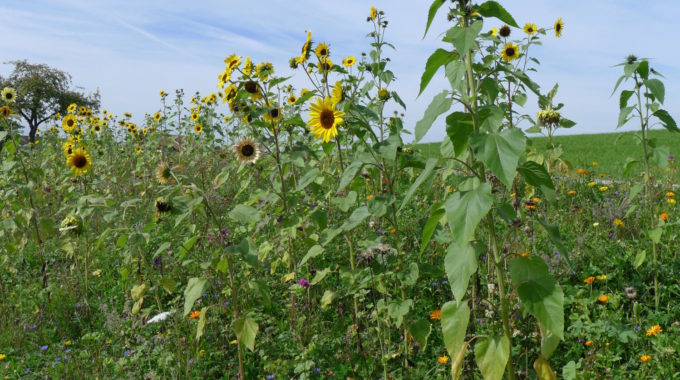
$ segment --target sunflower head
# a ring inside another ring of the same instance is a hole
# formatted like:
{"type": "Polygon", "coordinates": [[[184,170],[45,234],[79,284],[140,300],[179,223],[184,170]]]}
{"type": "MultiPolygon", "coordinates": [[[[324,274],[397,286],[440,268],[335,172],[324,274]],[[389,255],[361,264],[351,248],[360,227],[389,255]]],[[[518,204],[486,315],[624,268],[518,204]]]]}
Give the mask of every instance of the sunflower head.
{"type": "Polygon", "coordinates": [[[230,72],[239,67],[241,63],[241,57],[235,54],[233,54],[225,58],[226,69],[230,72]]]}
{"type": "Polygon", "coordinates": [[[494,37],[498,35],[498,28],[494,27],[488,32],[493,36],[494,36],[494,37]]]}
{"type": "Polygon", "coordinates": [[[337,126],[343,122],[343,117],[345,113],[335,109],[335,105],[329,97],[323,98],[325,99],[317,98],[315,103],[311,104],[309,116],[310,120],[307,123],[315,137],[322,140],[323,143],[328,142],[337,135],[337,126]]]}
{"type": "Polygon", "coordinates": [[[69,113],[74,113],[77,109],[78,108],[76,103],[73,103],[68,106],[67,111],[69,113]]]}
{"type": "Polygon", "coordinates": [[[257,83],[257,82],[251,80],[244,82],[243,86],[246,92],[247,92],[254,95],[259,93],[259,87],[257,83]]]}
{"type": "Polygon", "coordinates": [[[191,120],[193,121],[197,121],[199,118],[199,113],[197,112],[192,112],[191,116],[191,120]]]}
{"type": "Polygon", "coordinates": [[[318,44],[315,50],[315,53],[318,58],[322,60],[325,59],[329,57],[330,53],[328,46],[326,43],[321,43],[319,44],[318,44]]]}
{"type": "Polygon", "coordinates": [[[507,25],[505,25],[501,27],[499,31],[499,35],[504,38],[505,38],[509,37],[511,33],[511,28],[507,25]]]}
{"type": "Polygon", "coordinates": [[[159,112],[156,112],[153,117],[154,121],[158,122],[159,121],[161,120],[162,116],[163,115],[159,112]]]}
{"type": "Polygon", "coordinates": [[[377,9],[373,6],[371,6],[369,15],[369,19],[371,20],[375,20],[377,17],[378,13],[377,9]]]}
{"type": "Polygon", "coordinates": [[[62,128],[63,128],[65,132],[70,133],[76,128],[77,124],[77,119],[75,115],[71,114],[65,116],[62,121],[62,128]]]}
{"type": "Polygon", "coordinates": [[[526,23],[523,29],[526,34],[531,35],[535,34],[537,32],[537,28],[536,24],[530,23],[526,23]]]}
{"type": "Polygon", "coordinates": [[[172,203],[164,197],[159,197],[155,199],[155,204],[156,210],[160,213],[164,213],[168,212],[172,210],[172,203]]]}
{"type": "Polygon", "coordinates": [[[248,138],[243,138],[234,145],[234,151],[238,160],[243,163],[254,164],[258,160],[259,156],[259,148],[257,143],[254,139],[248,138]]]}
{"type": "Polygon", "coordinates": [[[293,105],[296,103],[297,99],[297,98],[294,94],[290,94],[287,99],[288,104],[293,105]]]}
{"type": "Polygon", "coordinates": [[[253,66],[252,62],[249,57],[246,57],[245,60],[242,70],[243,74],[247,76],[250,76],[252,72],[253,68],[253,66]]]}
{"type": "Polygon", "coordinates": [[[269,77],[269,76],[274,74],[274,68],[271,62],[263,62],[256,66],[256,72],[259,79],[263,81],[267,81],[269,77]]]}
{"type": "Polygon", "coordinates": [[[342,62],[345,67],[350,68],[354,66],[356,62],[356,58],[357,57],[349,55],[351,56],[347,56],[344,60],[343,58],[343,62],[342,62]]]}
{"type": "Polygon", "coordinates": [[[6,106],[1,106],[0,109],[0,118],[4,119],[5,118],[9,117],[12,113],[12,111],[10,107],[6,106]]]}
{"type": "Polygon", "coordinates": [[[561,17],[555,22],[554,27],[555,36],[558,38],[561,37],[563,31],[564,25],[564,24],[561,17]]]}
{"type": "Polygon", "coordinates": [[[195,124],[193,130],[195,134],[201,134],[203,130],[203,126],[200,124],[195,124]]]}
{"type": "Polygon", "coordinates": [[[339,81],[337,81],[334,86],[333,88],[332,95],[332,101],[335,105],[336,104],[340,103],[343,99],[344,98],[343,93],[342,83],[339,81]]]}
{"type": "Polygon", "coordinates": [[[0,95],[5,102],[10,103],[14,103],[16,99],[16,90],[13,88],[9,87],[5,87],[0,93],[0,95]]]}
{"type": "Polygon", "coordinates": [[[159,182],[163,184],[167,184],[171,182],[173,180],[172,173],[172,172],[168,164],[164,162],[160,162],[157,167],[156,170],[156,177],[159,182]]]}
{"type": "Polygon", "coordinates": [[[67,162],[68,165],[75,175],[78,176],[85,174],[90,170],[92,163],[91,157],[87,151],[83,149],[72,149],[72,154],[68,155],[67,162]]]}
{"type": "Polygon", "coordinates": [[[324,73],[324,74],[329,72],[332,68],[333,67],[333,63],[331,59],[327,58],[320,61],[318,67],[319,72],[324,73]]]}
{"type": "Polygon", "coordinates": [[[281,111],[279,107],[275,107],[270,109],[265,113],[263,117],[265,121],[269,123],[274,124],[278,123],[281,119],[281,111]]]}
{"type": "Polygon", "coordinates": [[[506,62],[510,62],[515,59],[519,58],[519,46],[516,44],[508,41],[502,49],[501,54],[501,58],[506,62]]]}
{"type": "Polygon", "coordinates": [[[631,54],[626,57],[626,63],[630,65],[631,64],[633,64],[638,61],[638,57],[636,55],[632,54],[631,54]]]}

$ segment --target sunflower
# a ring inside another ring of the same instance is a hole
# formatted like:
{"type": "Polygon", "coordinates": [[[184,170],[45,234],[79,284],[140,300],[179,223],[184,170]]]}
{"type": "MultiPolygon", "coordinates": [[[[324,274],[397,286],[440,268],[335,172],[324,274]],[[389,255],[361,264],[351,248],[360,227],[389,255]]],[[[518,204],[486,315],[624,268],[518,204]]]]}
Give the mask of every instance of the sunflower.
{"type": "Polygon", "coordinates": [[[9,87],[5,87],[0,93],[1,96],[3,100],[9,103],[11,103],[15,102],[16,94],[16,90],[13,88],[9,87]]]}
{"type": "Polygon", "coordinates": [[[332,93],[332,97],[331,99],[333,104],[337,104],[341,102],[343,99],[343,92],[342,85],[340,81],[337,81],[334,86],[333,89],[332,93]]]}
{"type": "Polygon", "coordinates": [[[523,29],[526,34],[531,35],[535,34],[537,32],[537,28],[536,24],[530,23],[526,23],[523,29]]]}
{"type": "Polygon", "coordinates": [[[6,106],[2,106],[1,108],[0,106],[0,118],[4,118],[2,119],[9,117],[12,113],[12,109],[6,106]]]}
{"type": "Polygon", "coordinates": [[[162,116],[162,114],[160,112],[156,112],[153,117],[154,121],[159,122],[162,116]]]}
{"type": "Polygon", "coordinates": [[[234,151],[236,155],[238,160],[243,163],[253,164],[258,160],[259,156],[259,149],[257,143],[254,139],[248,138],[243,138],[237,142],[234,146],[234,151]]]}
{"type": "Polygon", "coordinates": [[[192,112],[191,116],[191,120],[193,121],[197,121],[199,118],[199,113],[197,112],[192,112]]]}
{"type": "Polygon", "coordinates": [[[74,149],[67,159],[67,163],[76,176],[79,176],[85,174],[90,170],[92,163],[91,158],[89,154],[86,150],[82,149],[74,149]]]}
{"type": "Polygon", "coordinates": [[[222,99],[222,103],[229,102],[230,102],[235,99],[238,93],[237,87],[234,84],[230,84],[225,90],[224,96],[222,99]]]}
{"type": "Polygon", "coordinates": [[[295,63],[300,64],[306,62],[308,57],[311,50],[311,31],[308,31],[307,38],[306,42],[303,45],[301,49],[301,55],[295,59],[295,63]]]}
{"type": "Polygon", "coordinates": [[[163,213],[167,212],[172,211],[172,203],[169,201],[164,197],[158,197],[157,199],[156,197],[155,205],[156,209],[159,213],[163,213]]]}
{"type": "Polygon", "coordinates": [[[311,131],[317,139],[321,138],[322,142],[328,142],[338,134],[337,126],[343,122],[342,118],[345,114],[344,112],[336,110],[334,104],[328,96],[322,100],[321,98],[317,98],[316,103],[311,105],[309,116],[310,119],[307,124],[311,127],[311,131]]]}
{"type": "Polygon", "coordinates": [[[241,63],[241,57],[235,54],[231,54],[233,55],[228,56],[224,61],[226,65],[226,69],[230,72],[239,67],[241,63]]]}
{"type": "Polygon", "coordinates": [[[203,130],[203,126],[200,124],[195,124],[193,130],[195,134],[201,134],[203,130]]]}
{"type": "Polygon", "coordinates": [[[562,32],[564,27],[564,24],[561,17],[555,22],[554,27],[555,36],[558,38],[561,37],[562,32]]]}
{"type": "Polygon", "coordinates": [[[218,75],[219,82],[218,83],[217,87],[221,87],[220,88],[224,87],[225,84],[229,82],[231,74],[231,72],[227,70],[225,70],[225,71],[218,75]]]}
{"type": "Polygon", "coordinates": [[[509,37],[511,33],[511,28],[507,25],[505,25],[500,28],[499,33],[500,36],[505,38],[509,37]]]}
{"type": "Polygon", "coordinates": [[[164,97],[168,94],[163,90],[161,90],[159,93],[160,97],[164,97]]]}
{"type": "Polygon", "coordinates": [[[371,6],[370,11],[369,17],[371,20],[375,20],[377,17],[377,13],[378,15],[377,9],[375,7],[371,6]]]}
{"type": "Polygon", "coordinates": [[[329,58],[327,58],[319,62],[319,67],[318,65],[319,72],[323,73],[327,73],[328,72],[332,69],[333,65],[333,61],[329,58]]]}
{"type": "Polygon", "coordinates": [[[243,86],[246,92],[250,93],[250,94],[254,95],[259,93],[259,90],[257,82],[251,80],[244,83],[243,86]]]}
{"type": "Polygon", "coordinates": [[[287,98],[287,102],[291,105],[294,105],[296,103],[297,99],[297,97],[293,94],[292,94],[287,98]]]}
{"type": "Polygon", "coordinates": [[[172,177],[172,173],[170,168],[167,163],[163,162],[160,162],[157,167],[156,170],[156,177],[158,181],[159,182],[163,184],[167,184],[171,182],[173,178],[172,177]]]}
{"type": "Polygon", "coordinates": [[[329,57],[330,53],[328,46],[326,43],[321,43],[316,47],[315,52],[316,56],[321,60],[325,60],[329,57]]]}
{"type": "Polygon", "coordinates": [[[253,66],[252,62],[249,57],[246,57],[245,60],[242,71],[246,76],[250,76],[252,72],[253,68],[253,66]]]}
{"type": "Polygon", "coordinates": [[[140,154],[142,151],[142,149],[140,145],[137,145],[135,148],[135,152],[136,154],[140,154]]]}
{"type": "Polygon", "coordinates": [[[498,35],[498,28],[494,27],[490,30],[489,34],[490,33],[493,37],[494,35],[494,37],[498,35]]]}
{"type": "Polygon", "coordinates": [[[266,112],[263,117],[263,119],[267,122],[271,124],[277,124],[281,119],[281,111],[279,107],[274,107],[266,112]]]}
{"type": "Polygon", "coordinates": [[[68,106],[67,111],[69,113],[73,113],[75,112],[77,108],[77,104],[75,103],[73,103],[68,106]]]}
{"type": "Polygon", "coordinates": [[[357,57],[349,55],[351,56],[347,56],[342,62],[345,67],[351,68],[356,62],[356,58],[357,57]]]}
{"type": "Polygon", "coordinates": [[[274,74],[274,68],[271,62],[263,62],[256,66],[256,73],[260,80],[264,81],[268,81],[269,76],[274,74]]]}
{"type": "Polygon", "coordinates": [[[504,61],[509,62],[510,62],[515,59],[519,58],[519,48],[517,44],[511,42],[507,42],[509,43],[506,43],[501,52],[501,57],[504,61]]]}
{"type": "Polygon", "coordinates": [[[71,114],[70,114],[63,118],[62,123],[62,127],[66,133],[71,133],[77,125],[77,119],[75,115],[71,114]]]}

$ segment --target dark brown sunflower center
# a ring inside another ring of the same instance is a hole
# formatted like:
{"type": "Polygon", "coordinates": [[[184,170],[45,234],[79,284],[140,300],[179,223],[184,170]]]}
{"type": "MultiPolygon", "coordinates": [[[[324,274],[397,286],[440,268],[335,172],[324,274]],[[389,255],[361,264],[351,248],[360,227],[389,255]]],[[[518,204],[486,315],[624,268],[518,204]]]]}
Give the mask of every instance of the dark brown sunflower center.
{"type": "Polygon", "coordinates": [[[100,129],[100,127],[99,126],[95,126],[95,131],[99,131],[100,129]]]}
{"type": "Polygon", "coordinates": [[[321,49],[320,52],[319,52],[321,56],[326,56],[328,52],[327,51],[326,49],[321,49]]]}
{"type": "Polygon", "coordinates": [[[506,55],[510,57],[513,57],[515,54],[515,48],[511,47],[510,47],[506,49],[506,55]]]}
{"type": "Polygon", "coordinates": [[[562,25],[561,24],[557,24],[556,27],[556,31],[559,32],[561,31],[562,27],[562,25]]]}
{"type": "Polygon", "coordinates": [[[232,69],[238,65],[238,61],[236,60],[232,60],[229,65],[230,69],[232,69]]]}
{"type": "Polygon", "coordinates": [[[504,26],[500,28],[499,34],[503,37],[507,37],[510,35],[511,31],[511,30],[508,26],[504,26]]]}
{"type": "Polygon", "coordinates": [[[241,154],[246,157],[248,157],[252,156],[255,152],[255,150],[253,146],[249,144],[245,144],[241,149],[241,154]]]}
{"type": "Polygon", "coordinates": [[[166,212],[171,210],[171,207],[169,203],[167,202],[161,201],[157,201],[156,203],[156,207],[159,212],[166,212]]]}
{"type": "Polygon", "coordinates": [[[278,109],[274,109],[270,111],[270,114],[271,118],[275,119],[279,117],[279,111],[278,109]]]}
{"type": "Polygon", "coordinates": [[[320,115],[320,122],[322,127],[326,129],[330,129],[333,127],[335,119],[334,112],[331,110],[323,110],[320,115]]]}
{"type": "Polygon", "coordinates": [[[68,121],[67,119],[67,124],[70,128],[71,127],[75,124],[74,123],[73,119],[69,119],[68,121]]]}
{"type": "Polygon", "coordinates": [[[73,164],[75,167],[80,169],[83,168],[87,165],[87,159],[84,155],[80,154],[76,155],[75,155],[72,160],[73,164]]]}
{"type": "Polygon", "coordinates": [[[8,93],[5,94],[5,99],[10,100],[13,98],[13,94],[8,92],[8,93]]]}
{"type": "Polygon", "coordinates": [[[245,83],[244,86],[245,89],[248,93],[253,94],[257,93],[258,89],[257,83],[254,81],[249,81],[245,83]]]}

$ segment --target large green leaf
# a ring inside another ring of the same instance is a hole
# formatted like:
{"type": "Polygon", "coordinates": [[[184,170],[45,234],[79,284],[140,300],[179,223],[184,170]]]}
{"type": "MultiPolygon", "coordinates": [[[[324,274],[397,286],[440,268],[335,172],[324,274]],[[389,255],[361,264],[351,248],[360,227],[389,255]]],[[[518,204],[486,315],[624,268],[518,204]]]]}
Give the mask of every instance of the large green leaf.
{"type": "Polygon", "coordinates": [[[510,354],[510,343],[506,336],[495,336],[493,337],[487,337],[480,340],[476,344],[474,349],[476,362],[485,380],[501,380],[510,354]]]}
{"type": "Polygon", "coordinates": [[[420,85],[420,90],[418,95],[422,94],[422,93],[438,70],[443,66],[447,64],[458,57],[458,55],[440,48],[439,48],[428,58],[425,69],[422,75],[420,85]]]}
{"type": "Polygon", "coordinates": [[[624,125],[630,120],[629,116],[631,112],[636,108],[631,106],[632,107],[625,107],[620,109],[620,111],[617,126],[616,128],[619,128],[624,125]]]}
{"type": "Polygon", "coordinates": [[[449,81],[452,91],[455,93],[461,94],[464,98],[467,97],[466,90],[467,86],[466,73],[466,67],[464,63],[459,60],[455,60],[446,65],[445,70],[446,76],[449,81]]]}
{"type": "Polygon", "coordinates": [[[522,153],[524,152],[526,144],[526,137],[520,129],[516,128],[511,128],[498,133],[472,135],[470,143],[478,158],[505,184],[507,188],[510,188],[516,173],[517,164],[522,153]]]}
{"type": "Polygon", "coordinates": [[[339,185],[337,191],[339,192],[343,190],[356,176],[363,166],[362,162],[358,160],[354,160],[350,165],[346,167],[341,177],[339,185]]]}
{"type": "Polygon", "coordinates": [[[415,130],[415,139],[417,143],[429,130],[436,119],[442,114],[446,112],[451,108],[452,100],[448,95],[448,91],[444,91],[434,97],[431,103],[426,110],[422,119],[416,123],[415,130]]]}
{"type": "Polygon", "coordinates": [[[620,95],[619,105],[621,110],[627,106],[629,100],[634,93],[634,91],[630,90],[623,90],[620,95]]]}
{"type": "Polygon", "coordinates": [[[533,161],[526,161],[517,168],[517,170],[524,178],[527,183],[540,189],[541,191],[551,203],[556,203],[556,198],[554,184],[549,174],[543,165],[541,165],[533,161]]]}
{"type": "Polygon", "coordinates": [[[485,17],[494,17],[509,25],[517,28],[519,27],[517,23],[508,11],[495,1],[486,1],[477,8],[478,13],[485,17]]]}
{"type": "Polygon", "coordinates": [[[451,195],[446,202],[446,210],[449,227],[456,242],[468,242],[474,239],[475,230],[480,222],[492,208],[493,204],[492,189],[488,183],[482,183],[476,188],[465,193],[457,192],[451,195]]]}
{"type": "Polygon", "coordinates": [[[447,134],[453,145],[456,157],[460,156],[468,146],[469,138],[474,128],[472,114],[456,111],[447,116],[446,120],[447,128],[446,127],[447,134]]]}
{"type": "Polygon", "coordinates": [[[452,42],[457,51],[461,56],[465,56],[471,48],[472,49],[476,43],[476,38],[479,34],[483,26],[483,21],[476,21],[469,26],[471,27],[466,27],[456,26],[451,28],[447,33],[444,40],[448,42],[452,42]]]}
{"type": "Polygon", "coordinates": [[[665,92],[665,88],[663,82],[657,79],[648,79],[643,82],[647,87],[651,93],[660,103],[664,104],[665,92]]]}
{"type": "Polygon", "coordinates": [[[419,319],[419,320],[409,325],[409,332],[416,342],[418,342],[422,350],[426,349],[428,338],[432,330],[432,326],[430,322],[424,319],[419,319]]]}
{"type": "Polygon", "coordinates": [[[470,278],[477,270],[478,266],[476,252],[473,246],[467,242],[457,242],[449,246],[445,260],[445,269],[452,292],[455,298],[459,303],[462,302],[467,291],[470,278]]]}
{"type": "Polygon", "coordinates": [[[430,27],[434,17],[439,9],[445,2],[445,0],[434,0],[429,9],[428,13],[428,17],[426,25],[426,28],[424,33],[423,38],[425,37],[430,27]]]}
{"type": "Polygon", "coordinates": [[[238,223],[247,224],[255,223],[259,221],[260,217],[258,211],[254,208],[248,205],[238,204],[229,213],[229,217],[234,221],[238,223]]]}
{"type": "Polygon", "coordinates": [[[403,199],[402,203],[398,211],[401,211],[418,189],[431,175],[439,160],[435,158],[430,158],[426,163],[426,165],[424,169],[418,177],[409,188],[403,199]]]}
{"type": "Polygon", "coordinates": [[[400,302],[396,301],[391,302],[388,306],[388,314],[397,327],[402,325],[404,317],[408,314],[410,309],[413,305],[413,301],[411,299],[407,299],[400,302]]]}
{"type": "Polygon", "coordinates": [[[541,258],[534,256],[518,258],[510,262],[510,272],[512,281],[523,307],[538,319],[545,328],[559,338],[563,340],[564,320],[564,296],[561,288],[549,272],[548,267],[541,258]]]}
{"type": "Polygon", "coordinates": [[[202,292],[203,294],[203,289],[206,283],[206,279],[194,278],[190,278],[184,292],[185,303],[184,304],[184,316],[188,316],[191,311],[196,300],[201,297],[202,292]]]}
{"type": "Polygon", "coordinates": [[[443,339],[448,352],[451,357],[456,357],[463,347],[465,337],[470,315],[470,310],[467,303],[458,303],[450,301],[444,304],[441,310],[441,320],[443,339]]]}
{"type": "Polygon", "coordinates": [[[491,106],[480,107],[478,111],[479,131],[483,133],[493,133],[498,132],[502,124],[504,118],[504,114],[503,110],[499,107],[494,105],[489,105],[491,106]]]}
{"type": "Polygon", "coordinates": [[[680,130],[677,126],[677,125],[675,121],[670,115],[668,112],[662,109],[660,109],[656,111],[652,114],[655,116],[661,121],[663,126],[668,130],[674,132],[680,132],[680,130]]]}
{"type": "Polygon", "coordinates": [[[344,231],[348,231],[356,227],[364,221],[364,220],[371,215],[369,210],[368,210],[367,206],[363,206],[354,210],[347,221],[345,221],[341,227],[344,231]]]}
{"type": "Polygon", "coordinates": [[[299,180],[295,190],[297,192],[304,190],[307,186],[313,182],[319,174],[320,170],[319,168],[313,168],[310,170],[308,170],[306,174],[299,180]]]}
{"type": "Polygon", "coordinates": [[[430,216],[425,225],[421,241],[421,246],[420,255],[424,252],[428,245],[440,221],[445,214],[445,210],[442,208],[440,203],[437,207],[433,207],[430,212],[430,216]]]}
{"type": "Polygon", "coordinates": [[[240,343],[242,344],[250,350],[254,351],[255,338],[259,329],[258,324],[252,319],[248,317],[242,317],[234,321],[234,330],[236,335],[239,339],[240,343]]]}

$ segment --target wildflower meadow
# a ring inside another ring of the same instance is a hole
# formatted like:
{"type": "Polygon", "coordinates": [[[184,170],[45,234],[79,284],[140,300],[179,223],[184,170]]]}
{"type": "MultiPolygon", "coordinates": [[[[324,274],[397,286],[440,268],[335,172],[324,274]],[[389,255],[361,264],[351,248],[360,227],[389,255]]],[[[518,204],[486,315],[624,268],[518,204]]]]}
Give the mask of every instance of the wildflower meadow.
{"type": "Polygon", "coordinates": [[[231,50],[216,64],[214,93],[190,93],[180,89],[159,90],[157,107],[142,115],[109,111],[96,94],[88,96],[49,83],[68,83],[68,78],[43,66],[16,61],[14,74],[0,79],[0,379],[658,379],[680,377],[680,291],[677,237],[680,219],[676,204],[678,175],[674,142],[680,132],[666,103],[665,77],[655,61],[623,52],[610,69],[621,76],[603,96],[617,98],[619,118],[611,121],[612,132],[624,125],[634,125],[626,157],[600,158],[594,148],[575,158],[568,143],[555,133],[575,126],[569,106],[561,102],[559,84],[536,81],[541,65],[534,46],[555,45],[569,32],[569,21],[556,15],[548,26],[518,19],[497,1],[435,0],[416,15],[427,38],[439,43],[419,68],[419,94],[397,92],[392,63],[400,59],[388,13],[369,5],[354,27],[365,30],[365,52],[335,52],[332,41],[319,41],[303,27],[287,68],[231,50]],[[405,125],[406,99],[417,97],[435,83],[446,88],[435,95],[415,125],[405,125]],[[423,137],[434,128],[446,129],[444,141],[426,144],[423,137]],[[437,18],[447,21],[448,31],[434,36],[429,27],[437,18]],[[528,100],[538,102],[538,113],[525,111],[528,100]],[[298,88],[290,80],[294,74],[308,84],[298,88]]]}

